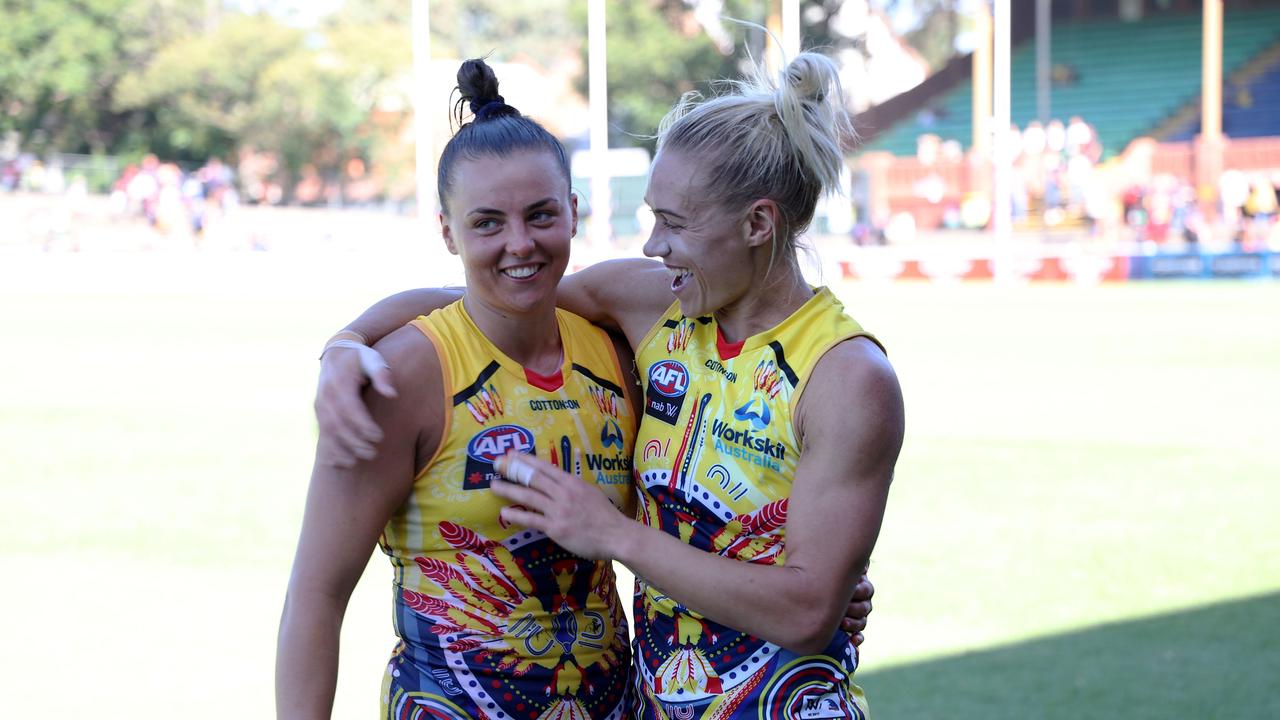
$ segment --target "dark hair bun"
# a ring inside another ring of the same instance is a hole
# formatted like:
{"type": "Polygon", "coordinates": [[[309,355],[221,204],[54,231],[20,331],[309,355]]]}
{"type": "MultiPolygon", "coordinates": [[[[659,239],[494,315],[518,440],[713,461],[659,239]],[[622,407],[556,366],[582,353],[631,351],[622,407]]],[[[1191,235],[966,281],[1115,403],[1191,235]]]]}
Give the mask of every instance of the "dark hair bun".
{"type": "Polygon", "coordinates": [[[457,72],[457,87],[462,100],[466,102],[476,119],[511,114],[518,114],[515,109],[505,105],[504,99],[499,93],[499,84],[493,69],[481,58],[465,60],[457,72]],[[482,113],[488,105],[488,111],[482,113]]]}

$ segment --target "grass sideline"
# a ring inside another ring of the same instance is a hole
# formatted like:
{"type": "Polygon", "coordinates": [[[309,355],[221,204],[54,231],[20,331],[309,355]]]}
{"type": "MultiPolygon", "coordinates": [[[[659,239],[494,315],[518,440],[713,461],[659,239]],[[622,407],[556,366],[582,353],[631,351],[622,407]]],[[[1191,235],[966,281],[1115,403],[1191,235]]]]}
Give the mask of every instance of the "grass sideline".
{"type": "MultiPolygon", "coordinates": [[[[877,717],[1166,717],[1187,712],[1225,717],[1280,716],[1273,683],[1280,666],[1280,535],[1274,531],[1280,464],[1273,451],[1280,394],[1280,283],[1189,283],[1110,286],[838,285],[850,311],[884,341],[905,386],[909,431],[872,572],[879,591],[859,675],[877,717]]],[[[0,292],[6,352],[0,353],[0,519],[0,567],[9,587],[0,624],[3,717],[43,716],[69,700],[104,717],[269,717],[275,633],[315,441],[310,406],[318,346],[334,328],[384,292],[382,287],[340,280],[364,269],[341,257],[303,280],[248,255],[220,261],[212,281],[202,258],[166,259],[161,275],[130,270],[132,258],[91,260],[92,285],[66,266],[86,261],[34,256],[7,270],[0,292]]],[[[386,562],[375,554],[344,627],[342,675],[334,717],[371,717],[391,639],[386,562]]]]}

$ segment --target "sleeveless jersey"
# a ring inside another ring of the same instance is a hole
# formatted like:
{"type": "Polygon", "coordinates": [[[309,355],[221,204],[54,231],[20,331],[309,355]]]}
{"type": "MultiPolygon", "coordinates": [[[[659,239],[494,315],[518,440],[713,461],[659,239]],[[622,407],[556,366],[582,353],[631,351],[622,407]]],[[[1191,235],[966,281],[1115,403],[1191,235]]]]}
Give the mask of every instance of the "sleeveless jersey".
{"type": "MultiPolygon", "coordinates": [[[[725,342],[713,317],[685,318],[674,303],[640,343],[636,356],[645,384],[645,405],[635,456],[640,494],[639,520],[702,550],[749,563],[784,565],[787,506],[801,448],[793,421],[795,408],[815,363],[836,343],[865,333],[825,287],[778,326],[733,345],[725,342]]],[[[821,655],[800,656],[773,644],[702,617],[638,578],[635,612],[636,632],[633,672],[635,715],[644,718],[863,718],[866,712],[861,690],[851,681],[858,657],[848,635],[838,629],[821,655]]]]}
{"type": "Polygon", "coordinates": [[[609,336],[577,315],[556,311],[564,358],[558,376],[541,376],[528,372],[484,337],[459,301],[412,322],[434,345],[441,360],[447,408],[441,446],[414,483],[412,494],[385,527],[380,543],[395,569],[395,627],[400,640],[384,680],[384,718],[474,718],[534,720],[541,718],[622,718],[626,708],[627,627],[611,564],[575,557],[541,533],[503,523],[498,514],[507,503],[487,489],[497,476],[492,463],[509,449],[531,453],[596,482],[619,508],[627,504],[631,486],[635,419],[622,391],[623,375],[609,336]]]}

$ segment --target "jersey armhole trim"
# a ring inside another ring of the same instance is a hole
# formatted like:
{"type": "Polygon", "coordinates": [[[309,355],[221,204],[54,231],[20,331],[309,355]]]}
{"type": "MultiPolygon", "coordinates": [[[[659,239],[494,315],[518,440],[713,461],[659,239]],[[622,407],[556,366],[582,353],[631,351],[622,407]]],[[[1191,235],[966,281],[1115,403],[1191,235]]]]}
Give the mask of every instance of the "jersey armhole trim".
{"type": "Polygon", "coordinates": [[[633,410],[638,404],[632,402],[633,395],[640,390],[630,383],[630,376],[621,365],[617,350],[614,336],[604,330],[593,325],[593,329],[600,333],[612,360],[613,367],[617,372],[617,379],[618,387],[623,390],[624,395],[621,399],[626,405],[628,411],[627,415],[631,422],[631,430],[633,437],[638,430],[639,419],[633,410]]]}
{"type": "Polygon", "coordinates": [[[446,345],[430,325],[426,316],[420,316],[409,323],[423,334],[431,344],[436,353],[441,371],[442,384],[441,388],[442,398],[443,421],[438,446],[423,467],[414,477],[414,484],[426,476],[443,452],[448,443],[451,433],[453,409],[451,388],[453,384],[450,365],[443,349],[446,345]]]}
{"type": "Polygon", "coordinates": [[[883,345],[871,333],[864,331],[857,331],[837,338],[826,345],[815,355],[811,364],[801,370],[801,380],[792,394],[789,403],[789,411],[792,418],[798,418],[798,409],[800,401],[816,366],[831,349],[844,342],[860,337],[864,337],[871,341],[887,355],[883,345]]]}

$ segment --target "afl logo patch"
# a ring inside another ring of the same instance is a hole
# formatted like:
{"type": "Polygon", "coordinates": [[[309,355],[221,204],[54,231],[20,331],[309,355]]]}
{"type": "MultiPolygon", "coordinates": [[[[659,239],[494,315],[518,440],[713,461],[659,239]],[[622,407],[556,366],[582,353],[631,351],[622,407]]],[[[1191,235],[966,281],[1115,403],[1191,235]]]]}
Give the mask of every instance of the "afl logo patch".
{"type": "Polygon", "coordinates": [[[649,368],[647,386],[645,396],[645,414],[673,426],[677,423],[690,382],[690,375],[686,366],[678,361],[668,359],[657,362],[649,368]]]}
{"type": "Polygon", "coordinates": [[[468,444],[466,452],[470,458],[477,461],[491,463],[511,450],[527,453],[534,448],[534,438],[532,432],[525,428],[514,425],[502,425],[487,429],[475,435],[468,444]]]}
{"type": "Polygon", "coordinates": [[[687,392],[689,380],[689,372],[685,365],[675,360],[664,360],[654,364],[650,369],[649,374],[650,387],[658,393],[666,397],[672,398],[681,397],[687,392]]]}
{"type": "Polygon", "coordinates": [[[463,489],[476,489],[487,488],[497,475],[493,468],[493,462],[511,450],[523,453],[534,454],[534,438],[532,432],[525,428],[514,425],[503,425],[486,429],[476,434],[469,442],[466,449],[467,458],[463,482],[463,489]]]}

